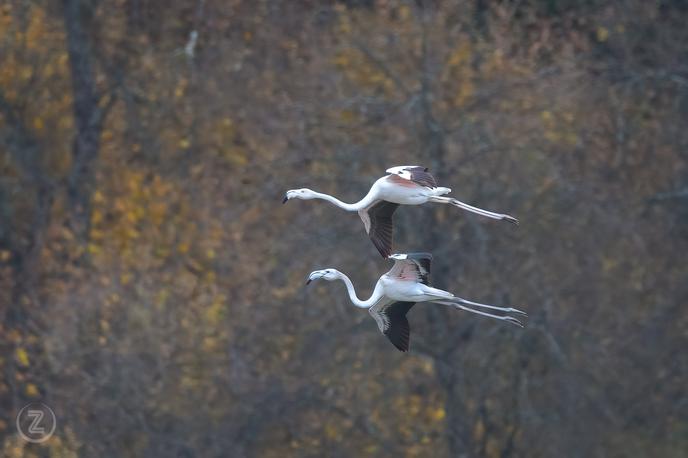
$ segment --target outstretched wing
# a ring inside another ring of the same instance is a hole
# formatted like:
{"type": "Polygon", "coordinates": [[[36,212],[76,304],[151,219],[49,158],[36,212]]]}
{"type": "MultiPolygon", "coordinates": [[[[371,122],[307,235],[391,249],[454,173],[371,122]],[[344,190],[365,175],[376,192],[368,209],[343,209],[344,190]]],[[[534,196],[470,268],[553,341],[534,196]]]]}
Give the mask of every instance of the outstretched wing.
{"type": "Polygon", "coordinates": [[[415,304],[414,302],[396,302],[392,303],[379,303],[370,308],[369,312],[373,317],[377,323],[380,330],[399,351],[405,352],[409,350],[410,336],[410,328],[406,314],[415,304]]]}
{"type": "Polygon", "coordinates": [[[393,225],[392,218],[393,214],[399,205],[397,204],[385,201],[379,201],[371,206],[358,212],[364,223],[365,228],[371,240],[381,255],[386,258],[391,254],[393,241],[393,225]]]}
{"type": "Polygon", "coordinates": [[[438,185],[433,175],[430,174],[428,168],[420,166],[399,166],[388,169],[387,173],[393,174],[422,186],[432,188],[436,188],[438,185]]]}
{"type": "Polygon", "coordinates": [[[386,275],[396,280],[407,281],[413,281],[424,284],[429,286],[429,277],[431,270],[432,255],[429,253],[410,253],[406,254],[394,254],[389,257],[395,260],[395,264],[392,268],[386,275]]]}

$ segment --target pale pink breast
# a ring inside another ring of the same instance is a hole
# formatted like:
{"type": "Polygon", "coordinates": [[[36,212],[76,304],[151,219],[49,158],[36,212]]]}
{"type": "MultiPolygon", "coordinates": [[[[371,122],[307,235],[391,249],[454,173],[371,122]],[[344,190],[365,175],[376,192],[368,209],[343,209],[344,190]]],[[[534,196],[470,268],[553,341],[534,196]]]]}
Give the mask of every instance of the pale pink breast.
{"type": "Polygon", "coordinates": [[[403,267],[399,275],[399,279],[405,281],[417,281],[417,277],[416,273],[412,268],[408,267],[403,267]]]}
{"type": "Polygon", "coordinates": [[[421,187],[421,186],[409,180],[402,178],[397,175],[390,175],[387,179],[395,185],[403,187],[416,188],[421,187]]]}

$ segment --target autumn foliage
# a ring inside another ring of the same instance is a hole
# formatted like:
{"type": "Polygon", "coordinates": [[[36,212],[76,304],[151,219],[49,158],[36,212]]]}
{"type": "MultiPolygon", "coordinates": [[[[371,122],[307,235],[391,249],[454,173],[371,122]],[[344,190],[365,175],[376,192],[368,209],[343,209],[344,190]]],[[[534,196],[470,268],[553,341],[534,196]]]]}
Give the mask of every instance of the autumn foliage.
{"type": "Polygon", "coordinates": [[[452,0],[289,1],[245,0],[1,0],[0,13],[0,457],[438,456],[532,457],[683,456],[688,448],[688,312],[688,65],[688,7],[684,1],[452,0]],[[400,354],[381,336],[369,314],[350,306],[341,285],[320,284],[304,289],[305,276],[316,268],[335,267],[349,274],[364,296],[389,265],[367,239],[357,217],[320,201],[279,203],[285,189],[308,187],[355,202],[389,166],[422,163],[461,200],[520,218],[517,228],[440,206],[406,207],[397,211],[396,251],[433,251],[432,283],[464,297],[522,308],[531,315],[524,331],[432,305],[416,306],[409,316],[413,331],[410,354],[400,354]],[[43,445],[27,444],[15,432],[16,411],[34,399],[52,405],[59,421],[55,436],[43,445]]]}

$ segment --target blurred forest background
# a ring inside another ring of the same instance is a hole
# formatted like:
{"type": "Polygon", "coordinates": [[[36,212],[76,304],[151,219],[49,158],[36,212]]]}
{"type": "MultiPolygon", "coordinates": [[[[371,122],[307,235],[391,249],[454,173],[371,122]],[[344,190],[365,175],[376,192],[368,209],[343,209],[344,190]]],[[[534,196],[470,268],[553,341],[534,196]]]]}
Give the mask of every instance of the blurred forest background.
{"type": "Polygon", "coordinates": [[[688,389],[688,2],[684,0],[431,0],[419,1],[371,0],[0,0],[0,455],[4,457],[387,457],[684,457],[688,448],[688,389]],[[433,251],[433,284],[476,301],[521,307],[531,314],[525,330],[426,304],[409,313],[413,330],[410,354],[395,351],[366,312],[350,307],[342,284],[319,283],[305,290],[304,277],[316,268],[335,267],[350,275],[363,296],[389,267],[366,237],[359,218],[320,201],[279,203],[285,189],[307,187],[357,201],[388,166],[422,163],[462,201],[520,218],[520,228],[441,206],[406,207],[397,212],[396,251],[433,251]],[[23,404],[41,399],[55,410],[59,424],[55,436],[43,445],[26,444],[15,432],[14,417],[23,404]]]}

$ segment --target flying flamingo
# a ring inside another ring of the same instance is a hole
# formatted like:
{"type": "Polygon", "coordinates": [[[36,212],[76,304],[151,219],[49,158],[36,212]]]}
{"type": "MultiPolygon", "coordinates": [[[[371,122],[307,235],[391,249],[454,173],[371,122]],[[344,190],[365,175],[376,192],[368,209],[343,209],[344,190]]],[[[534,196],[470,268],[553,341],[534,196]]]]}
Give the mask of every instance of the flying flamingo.
{"type": "Polygon", "coordinates": [[[389,175],[380,178],[374,183],[365,197],[356,203],[350,204],[343,202],[332,196],[305,188],[286,191],[283,203],[291,199],[300,199],[304,200],[317,199],[325,200],[347,211],[357,211],[364,224],[366,232],[381,255],[387,258],[392,252],[393,214],[399,205],[419,205],[429,202],[449,204],[474,213],[494,219],[505,220],[518,225],[518,220],[508,215],[488,211],[467,204],[450,197],[442,197],[451,192],[451,188],[439,187],[434,177],[428,172],[428,168],[417,166],[398,166],[385,170],[389,175]]]}
{"type": "Polygon", "coordinates": [[[516,318],[506,315],[497,315],[477,310],[474,308],[484,308],[506,313],[514,313],[528,316],[525,312],[512,308],[498,307],[469,301],[453,295],[452,293],[429,286],[429,277],[432,255],[428,253],[413,253],[409,254],[395,254],[388,257],[396,261],[391,270],[380,277],[370,298],[366,300],[360,300],[357,296],[352,282],[346,275],[335,269],[330,268],[312,272],[309,276],[306,284],[319,279],[330,281],[340,280],[345,283],[351,301],[356,307],[366,308],[375,320],[380,330],[396,348],[403,352],[409,351],[410,329],[406,314],[417,302],[432,302],[453,307],[473,313],[508,322],[523,327],[522,323],[516,318]]]}

